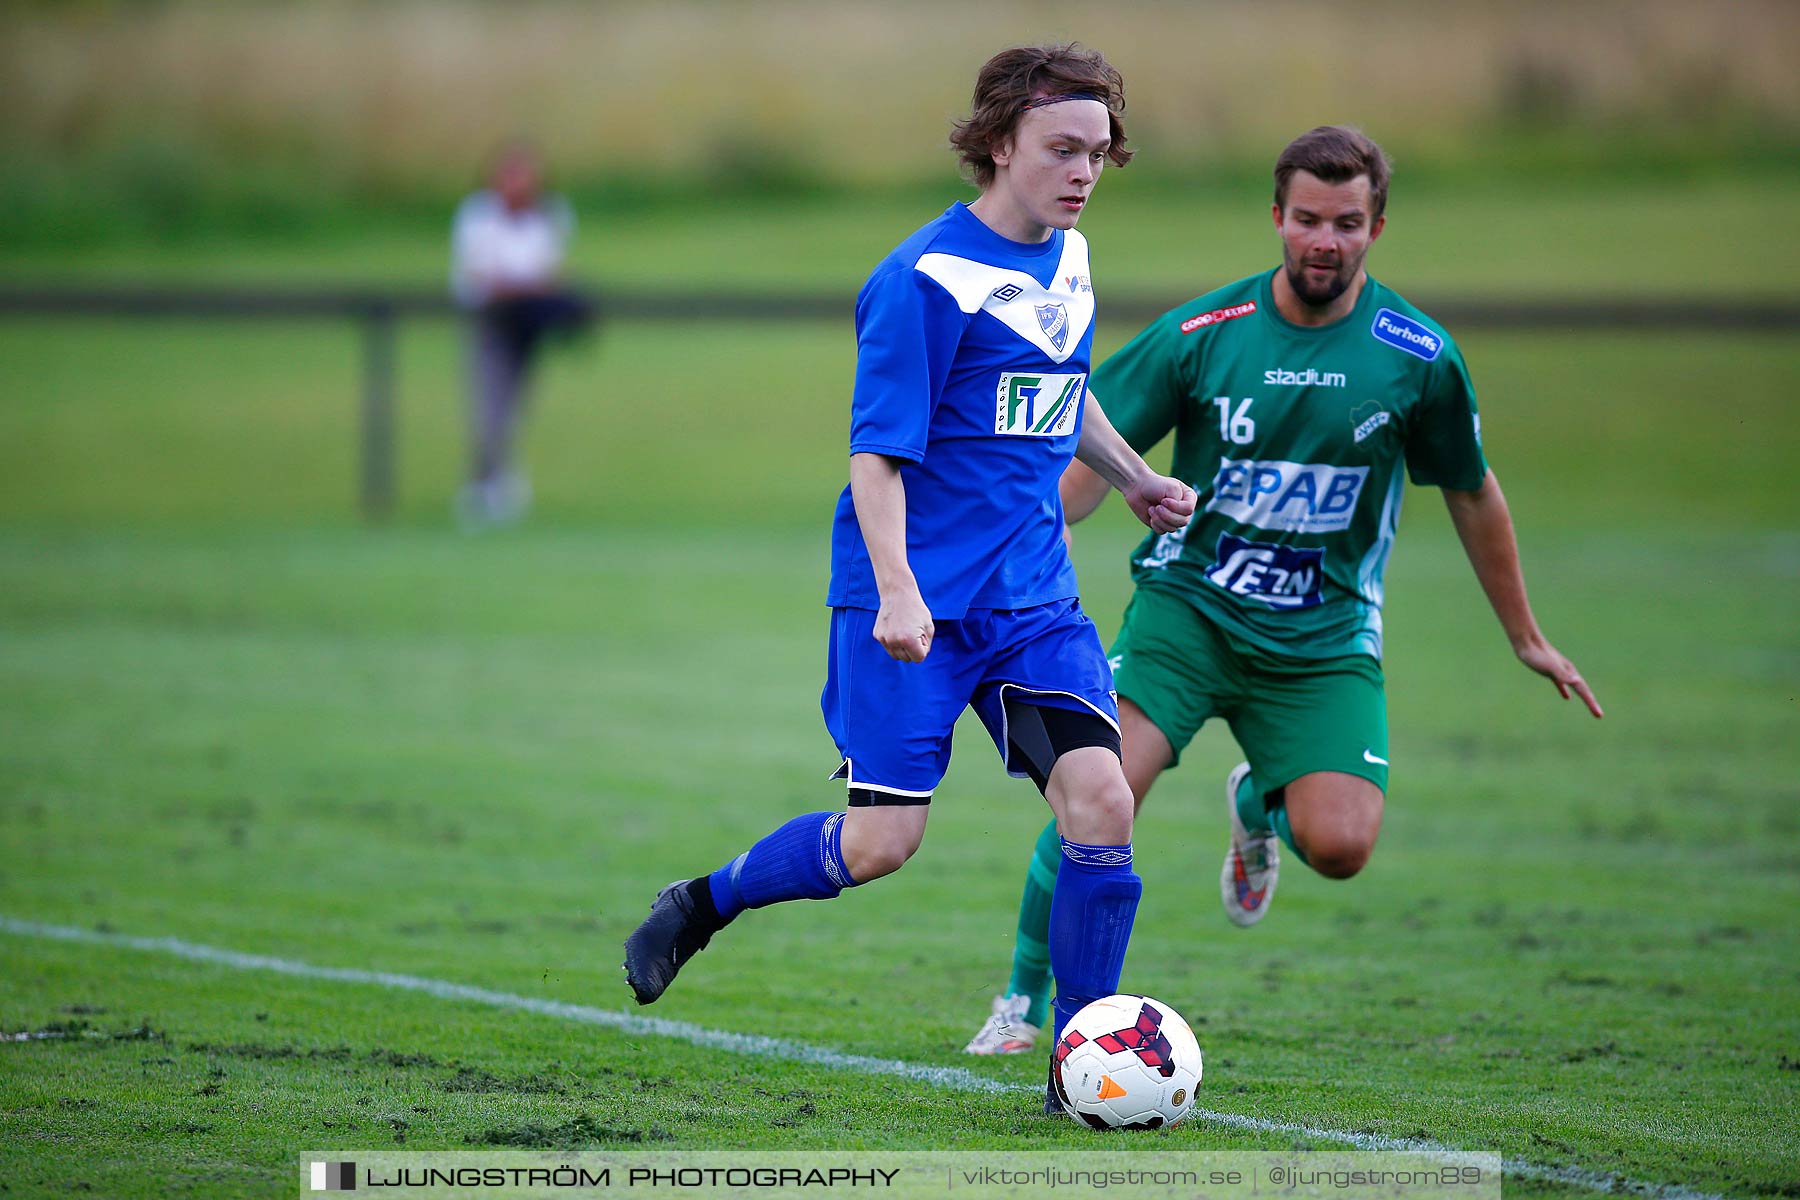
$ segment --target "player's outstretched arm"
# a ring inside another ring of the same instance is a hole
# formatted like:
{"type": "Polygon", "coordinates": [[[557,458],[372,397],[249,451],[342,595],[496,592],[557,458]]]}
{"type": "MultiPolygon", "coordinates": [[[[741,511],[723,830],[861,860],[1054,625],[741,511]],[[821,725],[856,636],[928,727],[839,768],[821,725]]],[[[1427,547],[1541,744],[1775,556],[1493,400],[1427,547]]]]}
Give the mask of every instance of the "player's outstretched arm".
{"type": "Polygon", "coordinates": [[[928,655],[935,627],[909,564],[906,549],[906,505],[904,484],[897,461],[881,454],[862,452],[850,456],[850,482],[853,504],[870,559],[881,602],[873,634],[893,658],[909,662],[920,662],[928,655]]]}
{"type": "Polygon", "coordinates": [[[1084,519],[1097,509],[1111,489],[1107,481],[1079,460],[1071,462],[1061,478],[1059,488],[1066,523],[1072,525],[1084,519]]]}
{"type": "Polygon", "coordinates": [[[1185,527],[1195,510],[1197,498],[1193,490],[1179,480],[1156,474],[1114,429],[1090,390],[1083,400],[1083,427],[1076,453],[1078,462],[1087,466],[1106,483],[1119,490],[1138,519],[1158,533],[1170,533],[1185,527]]]}
{"type": "Polygon", "coordinates": [[[1605,715],[1596,697],[1573,663],[1548,642],[1537,624],[1528,602],[1510,513],[1496,476],[1490,471],[1475,491],[1442,490],[1454,525],[1479,582],[1521,662],[1552,681],[1564,699],[1577,694],[1596,719],[1605,715]]]}

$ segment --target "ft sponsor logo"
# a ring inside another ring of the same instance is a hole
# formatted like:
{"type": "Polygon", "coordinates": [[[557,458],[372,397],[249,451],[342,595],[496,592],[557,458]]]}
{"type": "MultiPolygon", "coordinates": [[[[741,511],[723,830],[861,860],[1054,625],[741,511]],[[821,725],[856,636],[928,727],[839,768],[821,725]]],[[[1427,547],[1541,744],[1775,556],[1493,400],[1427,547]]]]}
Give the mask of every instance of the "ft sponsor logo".
{"type": "Polygon", "coordinates": [[[996,391],[996,415],[994,432],[1001,435],[1052,437],[1073,433],[1085,390],[1085,374],[1024,374],[1007,372],[1001,374],[996,391]]]}

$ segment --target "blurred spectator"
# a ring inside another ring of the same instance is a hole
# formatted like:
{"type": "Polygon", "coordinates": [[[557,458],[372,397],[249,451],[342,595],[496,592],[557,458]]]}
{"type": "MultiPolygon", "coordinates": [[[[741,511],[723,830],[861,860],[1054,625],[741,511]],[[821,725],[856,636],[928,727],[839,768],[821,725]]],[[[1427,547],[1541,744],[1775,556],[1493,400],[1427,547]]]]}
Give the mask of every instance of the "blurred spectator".
{"type": "Polygon", "coordinates": [[[464,527],[475,528],[517,520],[528,509],[532,493],[526,475],[513,463],[514,445],[533,362],[547,334],[578,331],[591,320],[591,304],[562,283],[562,270],[574,224],[573,212],[562,197],[543,191],[543,165],[537,150],[524,142],[510,142],[497,151],[490,170],[489,187],[466,198],[457,209],[453,229],[452,287],[457,300],[471,313],[470,414],[473,447],[470,479],[458,495],[457,514],[464,527]]]}

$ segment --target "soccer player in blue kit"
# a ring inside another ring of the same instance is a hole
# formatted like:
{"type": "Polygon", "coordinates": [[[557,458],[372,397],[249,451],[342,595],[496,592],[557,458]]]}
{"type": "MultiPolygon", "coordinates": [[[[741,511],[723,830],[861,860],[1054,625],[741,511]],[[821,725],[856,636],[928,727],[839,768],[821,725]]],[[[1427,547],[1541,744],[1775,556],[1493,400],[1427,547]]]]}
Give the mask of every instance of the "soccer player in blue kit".
{"type": "Polygon", "coordinates": [[[1012,775],[1032,778],[1055,813],[1063,860],[1049,925],[1057,1027],[1092,999],[1115,993],[1142,884],[1132,868],[1133,795],[1121,768],[1118,714],[1110,670],[1095,627],[1081,609],[1065,543],[1058,480],[1075,457],[1120,491],[1139,520],[1160,533],[1181,529],[1195,510],[1194,490],[1151,470],[1114,430],[1087,390],[1095,304],[1085,239],[1073,229],[1106,162],[1126,163],[1122,79],[1097,51],[1062,45],[1005,50],[985,63],[977,78],[971,115],[951,137],[981,192],[912,234],[875,268],[857,300],[858,357],[851,412],[849,485],[838,502],[833,531],[829,668],[821,703],[847,789],[847,809],[797,816],[713,872],[664,887],[625,944],[625,976],[640,1005],[656,1001],[686,963],[743,910],[795,899],[825,899],[899,869],[921,844],[931,797],[950,760],[952,728],[964,707],[974,707],[1012,775]]]}

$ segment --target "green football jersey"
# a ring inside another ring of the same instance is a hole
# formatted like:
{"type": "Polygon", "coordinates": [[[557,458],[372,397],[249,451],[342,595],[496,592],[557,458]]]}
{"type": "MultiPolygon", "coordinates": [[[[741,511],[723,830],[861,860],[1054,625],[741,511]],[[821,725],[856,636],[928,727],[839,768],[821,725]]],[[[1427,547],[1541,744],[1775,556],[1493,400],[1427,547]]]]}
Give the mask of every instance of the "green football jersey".
{"type": "Polygon", "coordinates": [[[1245,641],[1275,653],[1307,658],[1381,654],[1383,578],[1398,524],[1405,480],[1452,489],[1475,490],[1486,476],[1475,397],[1461,354],[1441,328],[1391,290],[1369,277],[1350,315],[1325,327],[1298,327],[1281,316],[1273,303],[1272,270],[1214,291],[1160,317],[1092,373],[1092,391],[1114,425],[1140,454],[1174,431],[1173,474],[1196,488],[1200,507],[1184,531],[1146,537],[1132,555],[1133,576],[1139,587],[1171,589],[1245,641]]]}

